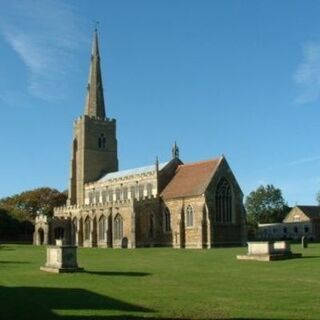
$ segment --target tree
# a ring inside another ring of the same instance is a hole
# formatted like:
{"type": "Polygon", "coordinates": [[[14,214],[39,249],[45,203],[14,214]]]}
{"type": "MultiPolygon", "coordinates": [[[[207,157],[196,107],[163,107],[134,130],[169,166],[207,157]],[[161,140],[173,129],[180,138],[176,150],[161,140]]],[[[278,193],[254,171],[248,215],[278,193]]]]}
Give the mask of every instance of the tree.
{"type": "Polygon", "coordinates": [[[34,226],[30,221],[26,220],[19,220],[11,215],[5,210],[0,208],[0,240],[13,240],[17,241],[18,240],[29,241],[32,239],[32,235],[34,230],[34,226]]]}
{"type": "Polygon", "coordinates": [[[64,205],[67,198],[66,192],[62,193],[55,189],[47,188],[37,188],[37,189],[26,191],[6,198],[0,199],[0,240],[31,241],[34,228],[33,223],[34,219],[38,212],[51,216],[53,215],[53,207],[64,205]]]}
{"type": "Polygon", "coordinates": [[[257,190],[251,192],[247,198],[246,197],[245,205],[247,212],[247,220],[250,225],[256,225],[259,223],[266,223],[281,222],[289,211],[289,208],[282,195],[282,191],[278,188],[276,188],[272,185],[265,186],[261,185],[257,190]]]}
{"type": "Polygon", "coordinates": [[[65,204],[67,197],[66,193],[62,193],[55,189],[46,187],[42,188],[38,188],[33,190],[26,191],[16,195],[11,196],[6,198],[0,199],[0,207],[19,220],[27,219],[28,220],[33,220],[38,212],[42,213],[49,216],[52,216],[54,207],[60,206],[65,204]]]}

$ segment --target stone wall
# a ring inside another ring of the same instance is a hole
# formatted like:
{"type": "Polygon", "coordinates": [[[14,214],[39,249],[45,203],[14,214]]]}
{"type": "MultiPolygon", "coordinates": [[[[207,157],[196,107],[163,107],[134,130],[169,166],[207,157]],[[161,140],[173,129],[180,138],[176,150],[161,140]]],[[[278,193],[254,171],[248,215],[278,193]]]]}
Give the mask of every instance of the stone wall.
{"type": "MultiPolygon", "coordinates": [[[[178,248],[201,248],[204,246],[203,235],[203,209],[205,204],[203,196],[194,197],[179,199],[174,199],[165,201],[164,204],[169,209],[171,217],[171,234],[172,242],[173,247],[178,248]],[[186,209],[188,205],[191,205],[193,209],[193,226],[187,226],[186,221],[186,209]]],[[[169,237],[169,233],[165,236],[169,237]]]]}

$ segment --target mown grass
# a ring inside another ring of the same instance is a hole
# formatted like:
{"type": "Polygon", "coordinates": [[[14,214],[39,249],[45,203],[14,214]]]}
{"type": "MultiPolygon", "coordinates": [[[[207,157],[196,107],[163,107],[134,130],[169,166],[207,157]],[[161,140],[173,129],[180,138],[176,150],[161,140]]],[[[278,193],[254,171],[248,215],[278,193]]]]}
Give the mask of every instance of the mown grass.
{"type": "Polygon", "coordinates": [[[26,245],[0,245],[0,319],[135,319],[144,317],[154,319],[278,319],[320,319],[320,244],[310,244],[308,248],[303,250],[297,245],[292,246],[293,252],[303,252],[303,258],[273,262],[237,261],[236,254],[245,254],[246,248],[236,248],[200,250],[148,249],[122,250],[110,249],[78,249],[79,264],[85,268],[85,272],[72,274],[51,274],[38,270],[45,260],[45,247],[37,247],[26,245]]]}

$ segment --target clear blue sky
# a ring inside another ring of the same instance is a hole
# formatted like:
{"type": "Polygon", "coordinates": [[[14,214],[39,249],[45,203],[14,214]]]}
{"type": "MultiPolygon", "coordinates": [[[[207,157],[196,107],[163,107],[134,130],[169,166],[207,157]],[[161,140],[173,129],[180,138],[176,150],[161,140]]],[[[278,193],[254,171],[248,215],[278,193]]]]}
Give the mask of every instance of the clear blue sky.
{"type": "Polygon", "coordinates": [[[64,190],[67,186],[69,175],[70,150],[73,120],[83,112],[94,19],[99,21],[101,59],[108,117],[117,118],[120,168],[125,169],[151,164],[158,155],[161,161],[169,160],[172,143],[177,139],[183,162],[190,162],[212,158],[224,154],[235,174],[245,195],[262,184],[273,184],[283,190],[283,195],[289,204],[315,204],[315,195],[320,189],[320,1],[284,1],[142,0],[100,1],[24,0],[8,1],[2,0],[0,15],[0,197],[9,195],[40,186],[48,186],[64,190]]]}

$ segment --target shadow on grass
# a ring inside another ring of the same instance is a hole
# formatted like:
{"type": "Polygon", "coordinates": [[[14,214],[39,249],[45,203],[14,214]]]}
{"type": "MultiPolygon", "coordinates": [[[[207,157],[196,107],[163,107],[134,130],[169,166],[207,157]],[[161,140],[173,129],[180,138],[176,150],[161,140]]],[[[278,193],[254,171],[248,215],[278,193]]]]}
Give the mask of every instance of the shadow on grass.
{"type": "Polygon", "coordinates": [[[319,260],[320,256],[311,255],[307,256],[302,255],[299,259],[314,259],[318,258],[319,260]]]}
{"type": "MultiPolygon", "coordinates": [[[[148,313],[153,312],[153,310],[129,303],[116,299],[98,294],[87,290],[74,288],[54,288],[32,287],[8,287],[0,286],[0,301],[1,319],[30,319],[34,320],[41,319],[52,319],[56,320],[65,319],[73,319],[77,320],[84,319],[110,319],[110,316],[91,316],[90,313],[94,315],[94,310],[116,311],[131,316],[130,312],[148,313]],[[53,311],[74,310],[76,314],[82,309],[86,315],[82,316],[60,316],[53,311]]],[[[118,319],[122,319],[120,315],[118,319]]]]}
{"type": "Polygon", "coordinates": [[[139,277],[151,275],[150,273],[138,272],[126,272],[108,271],[90,271],[84,270],[84,273],[96,275],[107,276],[122,276],[127,277],[125,276],[132,277],[139,277]]]}
{"type": "MultiPolygon", "coordinates": [[[[54,288],[32,287],[10,287],[0,286],[0,301],[1,319],[8,319],[23,320],[27,319],[38,320],[79,320],[83,319],[90,320],[136,320],[140,319],[161,320],[191,320],[191,319],[180,317],[175,318],[161,317],[155,315],[155,310],[132,304],[116,299],[83,289],[73,288],[54,288]],[[107,315],[96,315],[94,311],[104,311],[107,315]],[[69,315],[58,315],[57,310],[61,313],[66,310],[69,315]],[[116,313],[116,315],[111,314],[116,313]]],[[[224,320],[272,320],[268,318],[231,318],[220,315],[216,315],[216,317],[208,318],[200,318],[203,320],[213,320],[217,319],[224,320]]],[[[195,320],[198,318],[191,318],[195,320]]]]}
{"type": "Polygon", "coordinates": [[[0,264],[30,264],[30,262],[28,261],[0,261],[0,264]]]}
{"type": "Polygon", "coordinates": [[[228,318],[224,317],[204,318],[182,318],[178,317],[174,318],[160,317],[138,316],[133,316],[129,314],[127,315],[123,314],[125,315],[115,316],[95,316],[83,317],[71,316],[66,318],[64,317],[59,318],[59,320],[81,320],[79,319],[85,320],[83,319],[92,320],[142,320],[140,319],[149,320],[290,320],[292,319],[278,318],[228,318]]]}
{"type": "Polygon", "coordinates": [[[0,250],[12,251],[16,250],[15,249],[2,244],[0,244],[0,250]]]}

